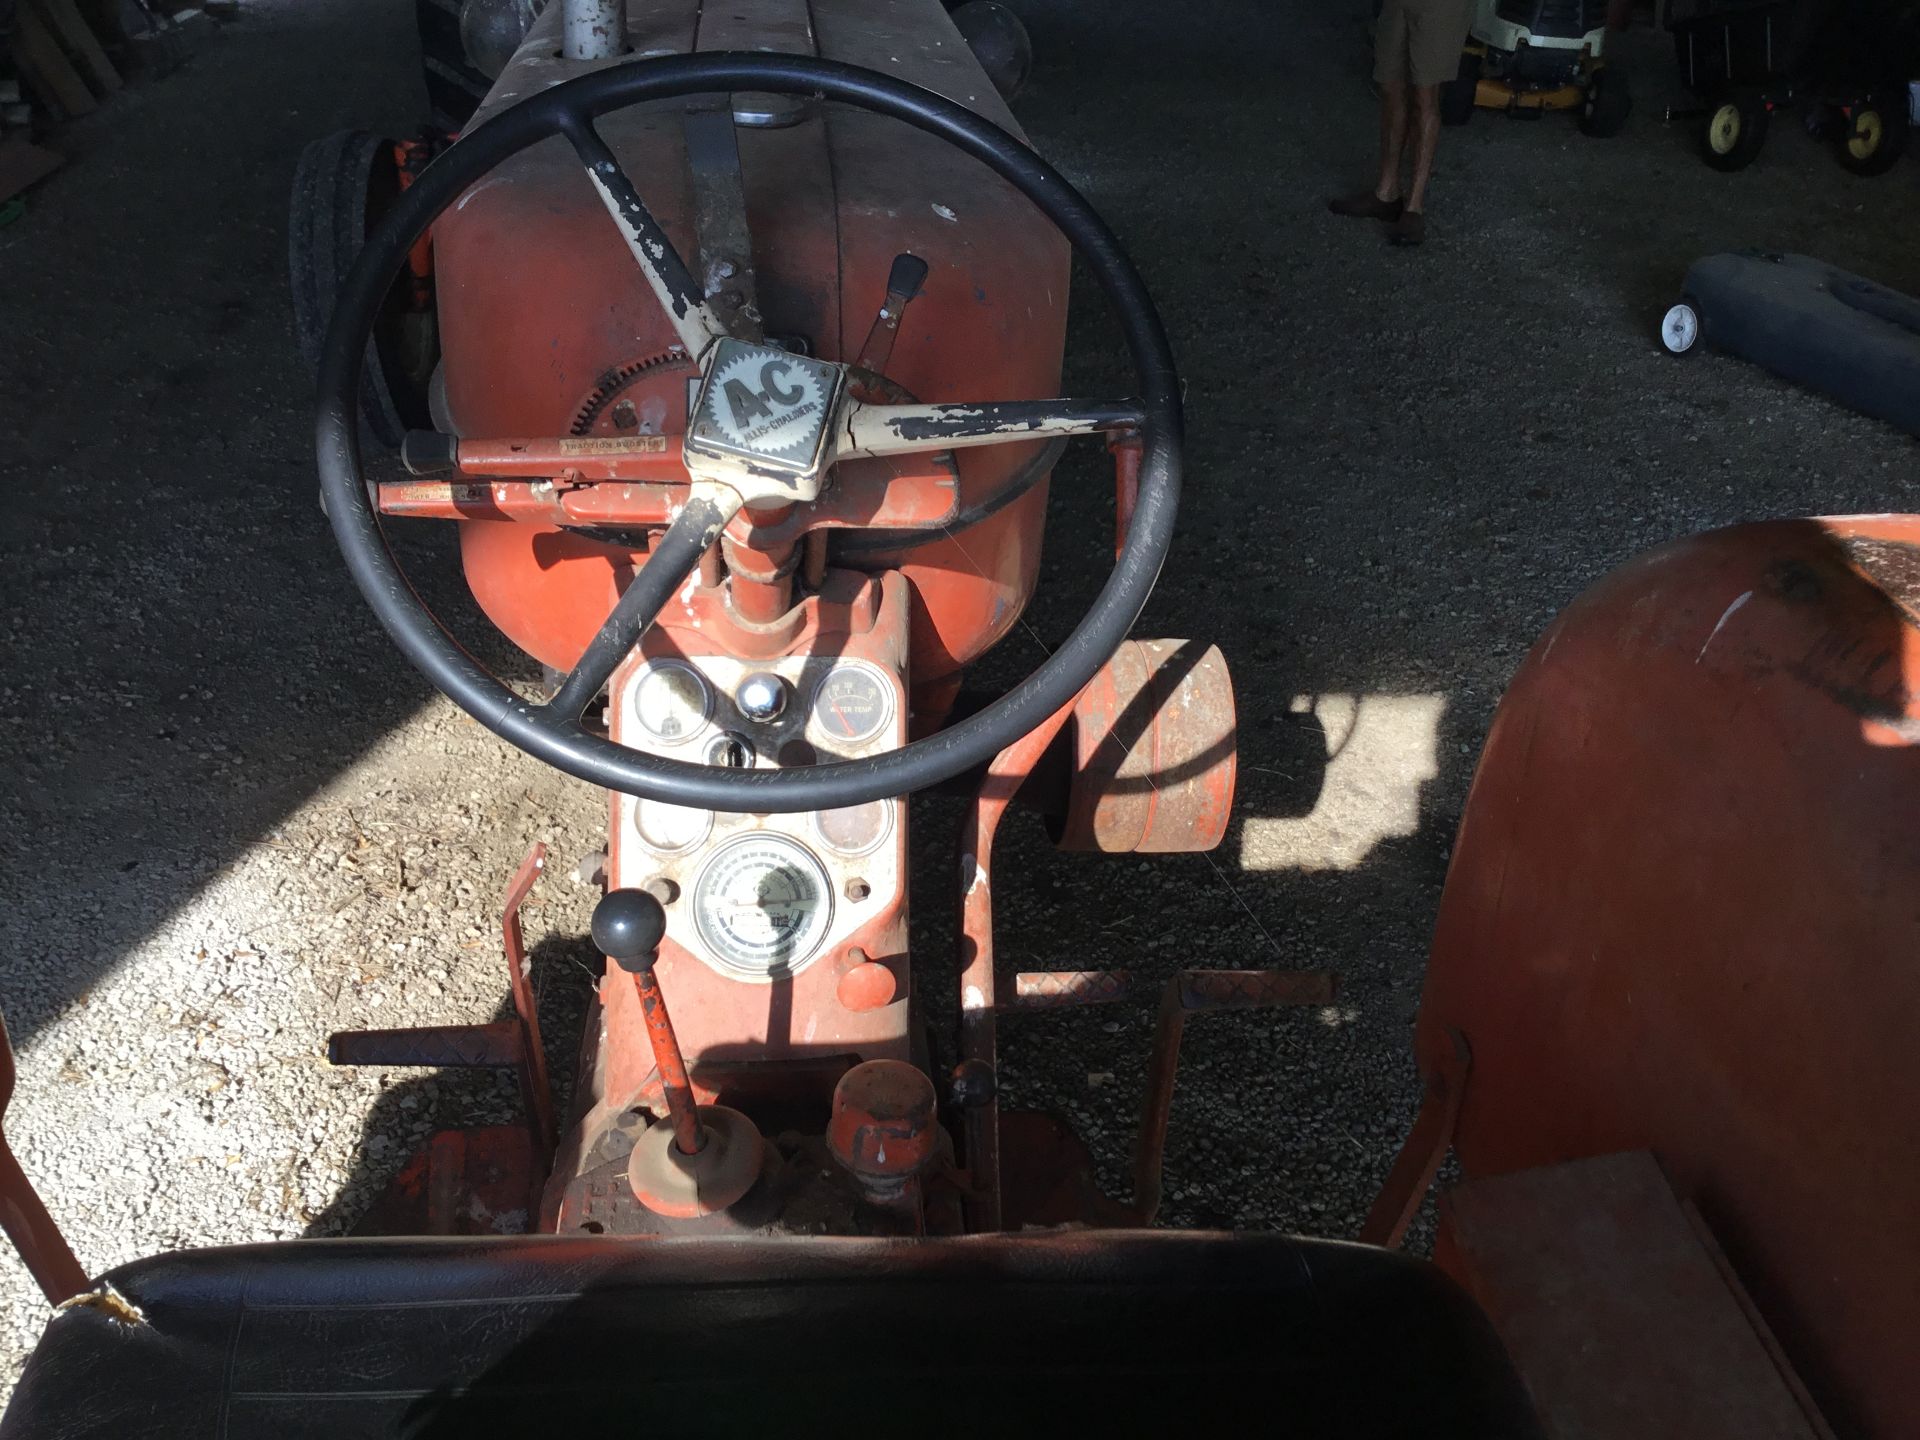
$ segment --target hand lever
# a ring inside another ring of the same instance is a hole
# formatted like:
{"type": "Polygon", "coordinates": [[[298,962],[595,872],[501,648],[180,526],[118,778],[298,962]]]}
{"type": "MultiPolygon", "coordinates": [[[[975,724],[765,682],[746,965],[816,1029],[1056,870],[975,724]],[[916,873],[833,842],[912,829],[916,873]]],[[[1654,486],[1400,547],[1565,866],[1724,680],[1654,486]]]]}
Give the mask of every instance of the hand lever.
{"type": "Polygon", "coordinates": [[[620,968],[634,977],[648,1034],[665,1095],[676,1149],[687,1156],[700,1152],[706,1141],[695,1105],[687,1071],[654,970],[659,945],[666,933],[666,919],[662,903],[648,892],[631,888],[611,890],[594,908],[590,929],[595,945],[620,968]]]}
{"type": "Polygon", "coordinates": [[[927,261],[909,253],[902,253],[894,259],[889,273],[886,296],[855,362],[857,368],[883,375],[891,355],[905,306],[920,293],[929,272],[927,261]]]}

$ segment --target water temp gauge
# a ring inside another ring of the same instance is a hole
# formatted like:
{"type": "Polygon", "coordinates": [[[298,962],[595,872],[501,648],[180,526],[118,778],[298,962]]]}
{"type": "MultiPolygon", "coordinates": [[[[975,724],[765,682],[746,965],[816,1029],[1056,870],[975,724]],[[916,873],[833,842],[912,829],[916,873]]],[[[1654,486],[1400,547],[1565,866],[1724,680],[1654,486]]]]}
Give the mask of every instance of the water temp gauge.
{"type": "Polygon", "coordinates": [[[674,661],[658,661],[651,664],[640,678],[633,691],[633,712],[639,726],[654,740],[667,746],[682,743],[703,728],[712,711],[712,694],[706,682],[690,666],[674,661]]]}
{"type": "Polygon", "coordinates": [[[769,979],[793,972],[818,950],[832,918],[831,882],[821,862],[802,845],[781,835],[764,832],[743,836],[722,846],[712,855],[694,885],[692,905],[697,932],[712,958],[723,968],[749,979],[769,979]]]}
{"type": "Polygon", "coordinates": [[[863,665],[844,663],[829,671],[816,690],[812,706],[812,719],[819,732],[833,741],[856,743],[870,738],[884,728],[892,718],[891,689],[876,672],[863,665]]]}

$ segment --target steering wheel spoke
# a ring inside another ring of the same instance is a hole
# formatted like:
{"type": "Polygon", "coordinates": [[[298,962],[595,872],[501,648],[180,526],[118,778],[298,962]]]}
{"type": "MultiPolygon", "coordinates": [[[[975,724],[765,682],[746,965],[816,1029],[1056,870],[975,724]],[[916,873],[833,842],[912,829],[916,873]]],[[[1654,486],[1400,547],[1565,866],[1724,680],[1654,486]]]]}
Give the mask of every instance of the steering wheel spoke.
{"type": "Polygon", "coordinates": [[[704,292],[590,120],[575,112],[562,117],[561,128],[588,172],[589,179],[674,328],[687,355],[698,362],[713,342],[729,332],[706,303],[704,292]]]}
{"type": "Polygon", "coordinates": [[[742,505],[741,497],[729,487],[711,482],[697,483],[677,518],[658,540],[600,628],[546,706],[566,720],[576,723],[675,592],[695,570],[701,559],[742,505]]]}
{"type": "Polygon", "coordinates": [[[1139,402],[1131,400],[1062,399],[993,402],[878,405],[851,403],[842,420],[843,435],[837,452],[840,457],[891,455],[1087,434],[1137,431],[1145,420],[1139,402]]]}

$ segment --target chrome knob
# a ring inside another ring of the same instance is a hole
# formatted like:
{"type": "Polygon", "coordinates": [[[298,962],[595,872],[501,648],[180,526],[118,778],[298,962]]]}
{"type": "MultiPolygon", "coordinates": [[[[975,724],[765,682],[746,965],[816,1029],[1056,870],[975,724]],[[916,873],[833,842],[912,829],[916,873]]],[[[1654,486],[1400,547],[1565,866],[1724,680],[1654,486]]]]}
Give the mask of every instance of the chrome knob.
{"type": "Polygon", "coordinates": [[[784,680],[776,674],[761,672],[747,676],[740,684],[734,696],[735,705],[741,714],[750,720],[763,723],[776,719],[786,707],[789,691],[784,680]]]}

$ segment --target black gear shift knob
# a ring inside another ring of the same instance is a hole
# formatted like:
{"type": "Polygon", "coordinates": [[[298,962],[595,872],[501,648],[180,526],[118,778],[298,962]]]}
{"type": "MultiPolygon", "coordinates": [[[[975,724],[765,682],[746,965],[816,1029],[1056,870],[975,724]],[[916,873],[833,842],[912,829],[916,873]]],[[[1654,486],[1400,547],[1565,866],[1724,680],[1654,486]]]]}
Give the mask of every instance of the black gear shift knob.
{"type": "Polygon", "coordinates": [[[658,947],[666,932],[666,918],[662,904],[654,895],[639,889],[617,889],[609,892],[596,906],[591,919],[591,936],[598,949],[624,970],[633,973],[650,972],[656,960],[658,947]]]}

